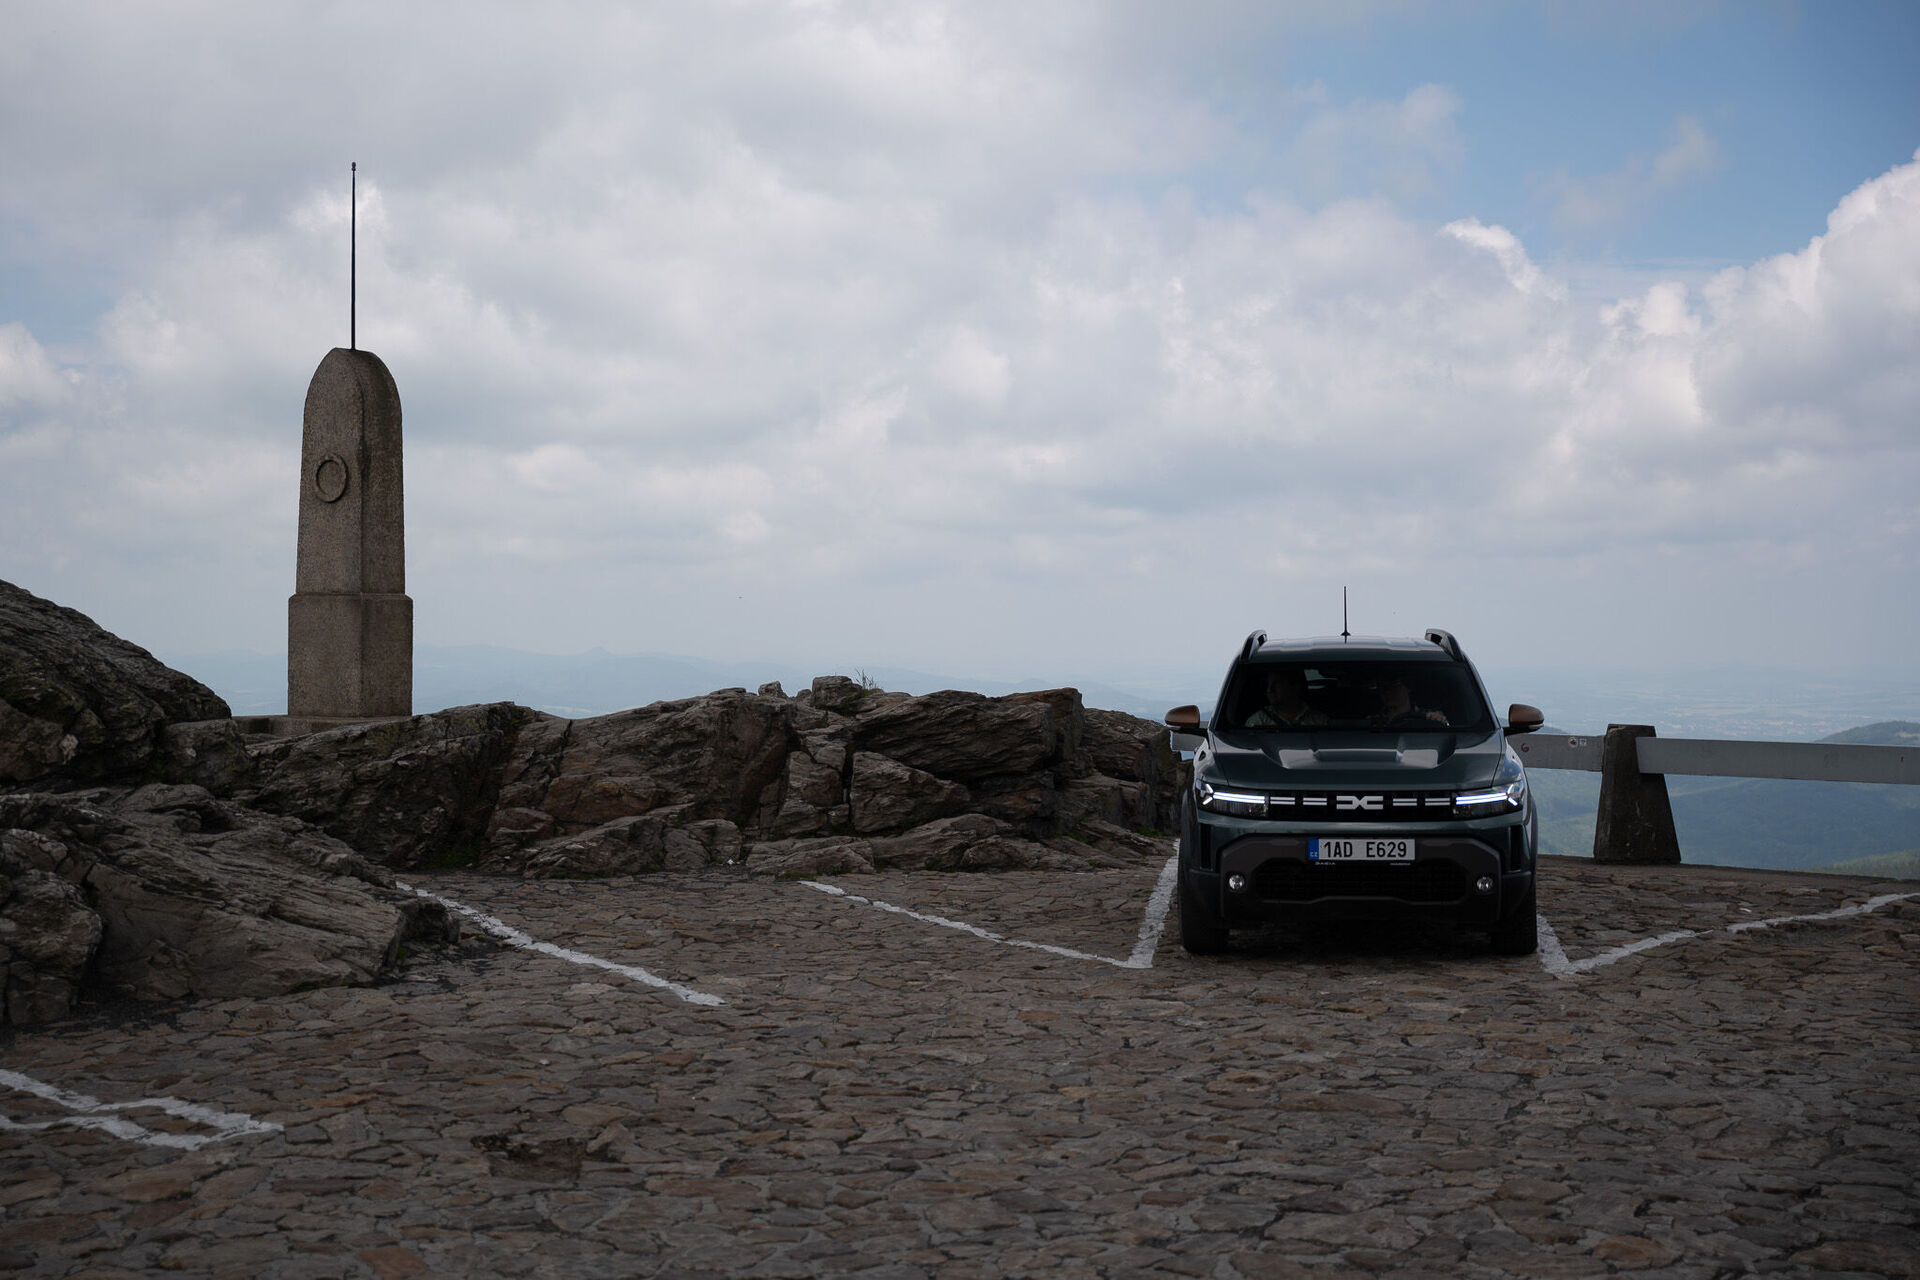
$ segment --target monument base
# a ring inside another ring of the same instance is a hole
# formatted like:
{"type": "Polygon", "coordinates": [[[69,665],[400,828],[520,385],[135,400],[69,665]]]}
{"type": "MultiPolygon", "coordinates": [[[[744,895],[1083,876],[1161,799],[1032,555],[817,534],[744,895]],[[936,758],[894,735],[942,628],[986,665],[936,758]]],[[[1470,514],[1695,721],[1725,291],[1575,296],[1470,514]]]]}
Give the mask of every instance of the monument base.
{"type": "Polygon", "coordinates": [[[233,716],[232,721],[241,734],[248,735],[268,735],[279,738],[302,736],[348,725],[390,723],[409,718],[399,716],[346,718],[280,715],[233,716]]]}
{"type": "Polygon", "coordinates": [[[411,715],[413,601],[400,593],[299,593],[289,598],[288,719],[355,721],[411,715]]]}

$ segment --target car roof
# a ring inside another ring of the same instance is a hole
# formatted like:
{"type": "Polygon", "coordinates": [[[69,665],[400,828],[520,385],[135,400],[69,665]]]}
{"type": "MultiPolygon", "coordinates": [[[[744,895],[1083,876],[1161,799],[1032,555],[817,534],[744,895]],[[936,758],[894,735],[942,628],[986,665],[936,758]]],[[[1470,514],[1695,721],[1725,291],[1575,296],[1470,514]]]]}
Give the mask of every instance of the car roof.
{"type": "Polygon", "coordinates": [[[1244,660],[1253,663],[1313,660],[1328,661],[1425,661],[1450,662],[1454,659],[1436,643],[1423,639],[1372,636],[1335,636],[1265,640],[1244,660]]]}

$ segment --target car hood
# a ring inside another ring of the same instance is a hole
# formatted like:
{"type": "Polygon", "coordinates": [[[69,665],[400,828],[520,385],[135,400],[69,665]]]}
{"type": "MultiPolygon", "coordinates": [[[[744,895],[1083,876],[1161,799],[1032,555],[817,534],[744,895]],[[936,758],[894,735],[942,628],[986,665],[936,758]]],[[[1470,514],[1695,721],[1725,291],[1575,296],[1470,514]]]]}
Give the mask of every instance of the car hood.
{"type": "Polygon", "coordinates": [[[1503,743],[1500,734],[1409,733],[1403,734],[1320,732],[1279,734],[1261,733],[1211,733],[1194,764],[1217,782],[1248,787],[1402,786],[1441,789],[1469,787],[1489,782],[1503,758],[1503,743]]]}

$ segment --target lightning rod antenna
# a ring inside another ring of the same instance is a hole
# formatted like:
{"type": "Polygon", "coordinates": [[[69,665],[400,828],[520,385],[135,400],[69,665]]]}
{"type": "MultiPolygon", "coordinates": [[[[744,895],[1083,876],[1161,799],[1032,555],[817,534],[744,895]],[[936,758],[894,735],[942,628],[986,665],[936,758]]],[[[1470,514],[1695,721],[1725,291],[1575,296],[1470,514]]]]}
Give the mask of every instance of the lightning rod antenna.
{"type": "Polygon", "coordinates": [[[350,163],[350,350],[357,350],[357,162],[350,163]]]}
{"type": "Polygon", "coordinates": [[[1343,640],[1349,639],[1350,634],[1348,627],[1348,612],[1347,597],[1348,589],[1344,585],[1342,594],[1343,604],[1343,629],[1341,633],[1343,640]]]}

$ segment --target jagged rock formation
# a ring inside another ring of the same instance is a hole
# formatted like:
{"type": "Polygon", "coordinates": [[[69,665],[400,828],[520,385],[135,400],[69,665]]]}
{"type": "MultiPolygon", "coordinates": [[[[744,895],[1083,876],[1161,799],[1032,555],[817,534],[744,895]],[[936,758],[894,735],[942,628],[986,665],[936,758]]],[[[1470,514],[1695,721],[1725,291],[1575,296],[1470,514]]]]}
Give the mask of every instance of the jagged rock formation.
{"type": "Polygon", "coordinates": [[[145,998],[273,994],[306,985],[369,982],[392,965],[403,937],[450,937],[454,927],[441,906],[393,888],[391,877],[346,844],[303,822],[231,803],[191,780],[202,776],[223,792],[253,773],[253,762],[216,694],[74,612],[0,581],[0,1022],[32,1023],[66,1016],[84,992],[145,998]]]}
{"type": "Polygon", "coordinates": [[[370,982],[392,964],[403,938],[451,936],[452,924],[439,904],[393,889],[391,876],[344,845],[304,823],[224,803],[200,787],[151,784],[142,788],[0,794],[0,995],[8,1022],[27,1023],[65,1016],[85,989],[107,995],[155,999],[274,994],[303,986],[370,982]]]}
{"type": "Polygon", "coordinates": [[[453,864],[535,876],[590,876],[741,862],[753,872],[802,873],[895,866],[943,868],[1088,865],[1087,839],[1137,848],[1137,830],[1171,829],[1181,767],[1159,726],[1117,713],[1085,710],[1073,689],[992,698],[953,690],[916,697],[863,689],[843,677],[822,677],[798,696],[735,689],[572,722],[509,704],[481,705],[255,746],[237,778],[232,743],[215,728],[184,728],[175,746],[194,752],[195,776],[251,806],[304,819],[391,867],[453,864]]]}
{"type": "Polygon", "coordinates": [[[228,705],[203,684],[162,664],[148,652],[109,633],[81,613],[50,602],[0,580],[0,786],[50,778],[73,782],[134,779],[148,776],[166,724],[229,716],[228,705]]]}
{"type": "Polygon", "coordinates": [[[721,864],[760,874],[814,874],[887,868],[1072,870],[1165,851],[1165,841],[1140,834],[1171,830],[1182,773],[1163,728],[1124,714],[1086,710],[1072,688],[994,698],[951,690],[912,698],[830,675],[790,698],[777,685],[729,690],[573,722],[503,702],[283,739],[244,736],[213,693],[75,613],[0,582],[0,1013],[15,1023],[63,1016],[83,990],[155,998],[269,993],[317,983],[369,982],[392,965],[402,938],[455,936],[443,908],[394,888],[390,869],[455,866],[534,877],[595,876],[721,864]]]}

